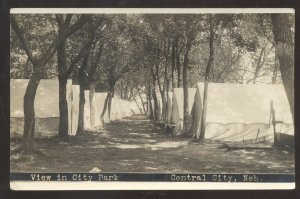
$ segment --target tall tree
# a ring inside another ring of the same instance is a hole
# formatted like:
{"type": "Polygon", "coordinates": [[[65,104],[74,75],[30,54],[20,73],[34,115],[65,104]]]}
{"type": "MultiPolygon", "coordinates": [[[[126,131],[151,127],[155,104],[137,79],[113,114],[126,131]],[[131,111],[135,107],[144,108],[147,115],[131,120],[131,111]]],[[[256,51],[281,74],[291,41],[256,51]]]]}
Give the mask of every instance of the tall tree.
{"type": "Polygon", "coordinates": [[[100,66],[100,59],[102,55],[105,46],[104,35],[107,28],[111,23],[110,19],[105,17],[100,16],[102,17],[97,18],[96,25],[100,27],[99,30],[96,35],[95,41],[93,45],[93,52],[91,56],[91,63],[89,68],[88,77],[88,81],[90,89],[89,95],[90,113],[90,123],[91,127],[95,127],[95,116],[94,97],[97,79],[97,70],[100,66]]]}
{"type": "Polygon", "coordinates": [[[293,119],[294,119],[294,38],[294,34],[292,30],[294,28],[292,25],[292,19],[291,21],[292,16],[288,14],[272,14],[271,17],[272,21],[274,38],[276,47],[276,54],[278,58],[280,65],[280,70],[282,79],[287,96],[289,103],[293,119]]]}
{"type": "MultiPolygon", "coordinates": [[[[67,38],[59,44],[56,48],[57,52],[57,65],[58,69],[59,89],[59,109],[60,113],[59,122],[59,136],[65,139],[67,138],[68,134],[68,112],[67,95],[67,91],[66,84],[67,86],[67,81],[75,66],[82,56],[84,51],[84,49],[88,47],[89,46],[85,45],[82,46],[80,51],[70,63],[69,68],[66,61],[67,54],[66,56],[66,52],[67,48],[66,42],[67,44],[67,38]]],[[[58,26],[58,34],[59,36],[70,30],[72,27],[71,22],[73,15],[70,14],[66,15],[57,14],[55,15],[58,26]]],[[[90,45],[92,44],[87,44],[90,45]]]]}
{"type": "Polygon", "coordinates": [[[189,59],[189,55],[193,44],[196,38],[197,33],[199,26],[198,28],[199,18],[193,19],[189,17],[186,17],[185,19],[186,43],[185,47],[183,65],[182,80],[183,86],[183,135],[185,136],[188,132],[188,127],[189,109],[190,104],[189,106],[188,82],[188,69],[190,60],[189,59]]]}
{"type": "Polygon", "coordinates": [[[95,124],[95,107],[93,106],[94,102],[93,103],[94,99],[97,76],[96,75],[96,70],[99,65],[100,59],[104,47],[104,43],[102,40],[99,44],[98,50],[97,48],[96,51],[96,58],[92,60],[91,59],[91,64],[88,75],[89,83],[90,87],[89,98],[90,104],[90,124],[92,128],[95,124]]]}
{"type": "Polygon", "coordinates": [[[109,50],[103,53],[102,69],[107,81],[107,95],[102,113],[101,114],[100,119],[103,123],[103,118],[107,110],[108,112],[108,116],[110,120],[111,105],[112,101],[115,94],[115,87],[118,81],[125,77],[128,72],[136,70],[139,66],[140,55],[139,53],[141,50],[140,40],[136,37],[136,33],[132,29],[136,29],[136,23],[138,23],[138,17],[129,15],[126,19],[122,16],[115,16],[113,17],[111,26],[109,28],[110,34],[106,35],[106,45],[109,50]]]}
{"type": "Polygon", "coordinates": [[[213,63],[214,55],[214,45],[215,31],[216,33],[218,23],[216,18],[212,15],[209,15],[208,17],[209,33],[209,56],[206,68],[205,75],[204,89],[203,98],[203,108],[201,118],[201,125],[199,139],[200,141],[204,141],[206,128],[205,127],[206,123],[207,105],[208,86],[210,75],[210,71],[213,63]]]}
{"type": "Polygon", "coordinates": [[[79,109],[78,124],[76,133],[76,137],[84,134],[84,128],[85,130],[84,123],[84,114],[85,96],[84,91],[86,83],[87,78],[88,79],[87,75],[86,70],[87,67],[90,62],[90,57],[92,46],[92,44],[94,44],[97,31],[99,27],[99,22],[98,20],[95,24],[93,21],[89,21],[87,28],[87,34],[88,40],[86,48],[84,48],[83,54],[82,58],[83,57],[81,65],[78,71],[78,80],[80,89],[79,98],[79,109]]]}
{"type": "Polygon", "coordinates": [[[37,55],[33,54],[29,41],[25,36],[30,34],[25,29],[20,27],[14,15],[11,15],[11,26],[18,38],[21,44],[29,59],[33,66],[33,71],[26,90],[24,97],[24,126],[23,143],[23,147],[24,153],[29,154],[34,151],[34,139],[35,123],[35,119],[34,102],[37,89],[40,81],[43,75],[43,72],[47,63],[52,57],[56,51],[56,47],[62,42],[69,36],[81,28],[85,24],[87,17],[83,15],[75,22],[69,30],[60,35],[56,36],[52,41],[50,45],[45,51],[41,52],[37,55]]]}
{"type": "Polygon", "coordinates": [[[90,48],[89,48],[85,51],[81,65],[78,71],[78,79],[80,91],[79,92],[79,109],[78,120],[78,124],[76,134],[76,136],[80,136],[84,134],[84,128],[85,130],[84,121],[84,115],[85,97],[84,89],[85,81],[86,77],[84,76],[86,75],[85,70],[87,68],[89,57],[90,48]]]}

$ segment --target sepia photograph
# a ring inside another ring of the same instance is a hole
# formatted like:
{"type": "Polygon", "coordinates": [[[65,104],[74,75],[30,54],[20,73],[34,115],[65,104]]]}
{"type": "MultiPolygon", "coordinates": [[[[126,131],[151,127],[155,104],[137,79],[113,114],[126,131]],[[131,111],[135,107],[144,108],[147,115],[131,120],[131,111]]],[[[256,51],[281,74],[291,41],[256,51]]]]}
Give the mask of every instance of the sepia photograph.
{"type": "Polygon", "coordinates": [[[295,11],[291,9],[108,9],[52,9],[14,8],[10,14],[10,184],[12,190],[91,189],[185,189],[230,189],[259,188],[276,189],[293,189],[295,185],[294,86],[295,11]],[[44,182],[56,183],[56,187],[48,186],[44,182]],[[154,183],[147,188],[144,183],[154,183]]]}

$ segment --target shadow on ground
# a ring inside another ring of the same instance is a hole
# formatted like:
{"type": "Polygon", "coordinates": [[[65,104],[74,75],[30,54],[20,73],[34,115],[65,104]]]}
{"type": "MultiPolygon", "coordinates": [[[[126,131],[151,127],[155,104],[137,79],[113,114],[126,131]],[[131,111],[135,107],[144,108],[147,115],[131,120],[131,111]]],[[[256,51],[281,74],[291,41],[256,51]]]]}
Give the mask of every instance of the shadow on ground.
{"type": "MultiPolygon", "coordinates": [[[[294,152],[283,148],[230,150],[221,147],[223,144],[219,142],[208,141],[204,144],[195,143],[187,139],[175,137],[165,131],[163,126],[149,120],[144,116],[135,115],[118,121],[112,122],[108,125],[98,129],[97,131],[87,132],[85,136],[70,138],[70,142],[61,142],[57,137],[40,139],[36,140],[36,149],[40,151],[40,155],[25,157],[17,153],[11,156],[11,172],[88,172],[97,166],[102,172],[142,172],[165,173],[181,172],[200,173],[294,173],[294,152]]],[[[11,140],[11,148],[12,150],[20,140],[11,140]]]]}

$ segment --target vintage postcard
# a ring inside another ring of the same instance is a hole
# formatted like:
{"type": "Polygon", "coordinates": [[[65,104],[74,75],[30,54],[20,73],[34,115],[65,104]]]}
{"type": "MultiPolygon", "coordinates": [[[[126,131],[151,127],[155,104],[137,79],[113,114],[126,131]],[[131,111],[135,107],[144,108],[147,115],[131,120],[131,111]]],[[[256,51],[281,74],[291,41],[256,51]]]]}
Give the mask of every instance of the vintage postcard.
{"type": "Polygon", "coordinates": [[[11,190],[182,190],[295,189],[294,100],[294,65],[295,11],[291,9],[186,9],[84,8],[80,9],[52,8],[12,8],[10,12],[10,184],[11,190]]]}

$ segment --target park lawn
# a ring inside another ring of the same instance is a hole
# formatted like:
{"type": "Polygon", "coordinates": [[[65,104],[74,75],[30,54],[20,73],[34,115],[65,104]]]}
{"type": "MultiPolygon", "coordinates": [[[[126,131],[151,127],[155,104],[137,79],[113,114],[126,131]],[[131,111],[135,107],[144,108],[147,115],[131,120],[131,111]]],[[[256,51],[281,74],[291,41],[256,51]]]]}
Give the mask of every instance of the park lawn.
{"type": "MultiPolygon", "coordinates": [[[[294,173],[295,168],[294,158],[295,160],[294,151],[288,148],[261,148],[229,150],[221,142],[206,140],[205,144],[200,144],[191,140],[186,138],[176,137],[166,131],[163,126],[158,123],[149,120],[144,116],[133,116],[121,120],[112,122],[96,131],[88,132],[83,136],[77,137],[71,137],[68,142],[63,142],[57,137],[36,139],[35,146],[37,152],[30,156],[25,156],[20,153],[11,153],[11,172],[88,172],[96,167],[103,172],[136,172],[159,173],[294,173]]],[[[11,139],[11,151],[22,142],[20,139],[11,139]]],[[[225,143],[233,146],[235,143],[225,143]]],[[[242,143],[236,143],[238,145],[242,143]]]]}

